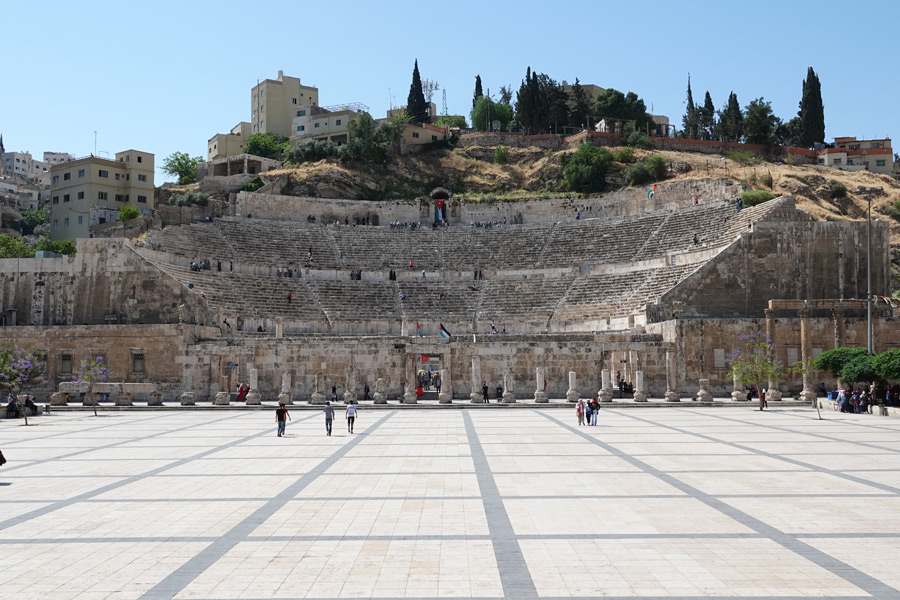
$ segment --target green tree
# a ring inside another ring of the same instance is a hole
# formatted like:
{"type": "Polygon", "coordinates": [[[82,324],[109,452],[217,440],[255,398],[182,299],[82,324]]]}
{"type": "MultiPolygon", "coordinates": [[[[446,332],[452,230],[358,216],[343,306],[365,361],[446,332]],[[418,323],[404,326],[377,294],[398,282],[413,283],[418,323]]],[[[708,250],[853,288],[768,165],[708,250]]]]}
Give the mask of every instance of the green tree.
{"type": "Polygon", "coordinates": [[[457,127],[464,130],[468,126],[464,116],[458,115],[446,115],[440,117],[435,121],[435,125],[442,126],[448,126],[452,128],[457,127]]]}
{"type": "Polygon", "coordinates": [[[476,75],[476,78],[472,104],[474,109],[476,103],[479,98],[483,97],[482,81],[480,75],[476,75]]]}
{"type": "Polygon", "coordinates": [[[877,378],[873,363],[875,357],[867,353],[856,356],[842,367],[840,377],[841,381],[848,384],[852,387],[856,382],[866,382],[873,383],[877,378]]]}
{"type": "Polygon", "coordinates": [[[138,218],[142,215],[141,211],[135,207],[129,204],[124,204],[120,209],[118,215],[118,220],[122,222],[138,218]]]}
{"type": "Polygon", "coordinates": [[[762,390],[762,382],[775,381],[781,380],[784,370],[782,363],[774,357],[774,347],[771,342],[759,333],[748,335],[742,335],[739,339],[743,342],[743,347],[733,349],[731,357],[726,361],[729,366],[728,377],[736,379],[746,386],[755,385],[758,390],[762,390]]]}
{"type": "Polygon", "coordinates": [[[526,73],[526,77],[522,82],[518,91],[515,107],[515,117],[526,135],[532,135],[538,133],[543,122],[543,113],[544,107],[541,102],[541,95],[538,75],[528,67],[526,73]]]}
{"type": "Polygon", "coordinates": [[[900,380],[900,349],[893,349],[881,353],[874,357],[872,364],[873,369],[878,379],[886,381],[893,381],[900,380]]]}
{"type": "MultiPolygon", "coordinates": [[[[90,384],[107,382],[115,376],[113,372],[109,370],[102,355],[86,355],[82,360],[76,373],[72,375],[72,381],[79,383],[85,383],[90,384]]],[[[95,417],[97,416],[98,394],[93,393],[93,405],[95,417]]]]}
{"type": "Polygon", "coordinates": [[[499,98],[498,103],[502,104],[506,104],[512,106],[512,98],[513,92],[511,86],[501,86],[499,94],[499,98]]]}
{"type": "Polygon", "coordinates": [[[705,95],[704,105],[698,109],[699,126],[700,138],[704,140],[714,140],[716,137],[716,111],[710,93],[707,91],[705,95]]]}
{"type": "Polygon", "coordinates": [[[842,372],[845,366],[860,356],[865,356],[869,354],[865,348],[852,347],[842,347],[831,350],[825,351],[820,354],[814,359],[813,364],[814,368],[819,371],[829,372],[833,376],[838,379],[843,379],[842,372]]]}
{"type": "Polygon", "coordinates": [[[201,157],[190,157],[187,153],[179,152],[174,152],[163,160],[163,171],[169,175],[176,176],[178,185],[192,184],[196,182],[197,172],[197,165],[205,160],[201,157]]]}
{"type": "Polygon", "coordinates": [[[686,111],[683,117],[683,134],[686,139],[699,139],[699,114],[693,100],[690,79],[690,74],[688,74],[688,81],[686,107],[686,111]]]}
{"type": "Polygon", "coordinates": [[[483,96],[477,100],[471,114],[472,124],[473,128],[479,131],[490,131],[490,122],[496,120],[500,121],[501,129],[503,131],[507,130],[508,124],[513,120],[513,109],[508,105],[493,102],[489,97],[483,96]]]}
{"type": "Polygon", "coordinates": [[[573,127],[589,128],[589,121],[591,113],[591,107],[590,98],[577,77],[570,93],[571,105],[571,110],[569,114],[569,125],[573,127]]]}
{"type": "Polygon", "coordinates": [[[825,131],[824,110],[819,79],[813,68],[809,66],[806,80],[802,83],[802,95],[799,108],[800,128],[799,136],[800,144],[805,147],[810,147],[819,142],[825,142],[825,131]]]}
{"type": "Polygon", "coordinates": [[[270,132],[265,133],[259,133],[250,135],[242,148],[243,153],[266,158],[281,160],[290,149],[288,138],[276,133],[270,132]]]}
{"type": "Polygon", "coordinates": [[[740,142],[743,135],[743,123],[744,115],[737,98],[736,94],[732,91],[723,109],[719,113],[719,122],[718,124],[719,136],[723,141],[730,142],[740,142]]]}
{"type": "Polygon", "coordinates": [[[21,232],[23,236],[34,235],[45,235],[49,234],[50,213],[49,205],[34,209],[25,209],[21,211],[22,216],[21,225],[21,232]]]}
{"type": "Polygon", "coordinates": [[[75,243],[71,240],[60,240],[54,241],[44,236],[35,247],[35,251],[43,251],[52,252],[57,254],[70,256],[76,254],[76,248],[75,243]]]}
{"type": "Polygon", "coordinates": [[[545,90],[547,101],[547,129],[556,133],[562,133],[562,128],[568,124],[570,119],[569,114],[569,94],[556,81],[549,79],[545,90]]]}
{"type": "Polygon", "coordinates": [[[747,143],[765,145],[769,146],[773,144],[775,131],[778,121],[771,108],[771,103],[761,97],[751,101],[746,107],[743,125],[744,134],[747,143]]]}
{"type": "Polygon", "coordinates": [[[653,125],[652,117],[647,113],[645,103],[633,92],[623,93],[613,88],[609,88],[599,95],[594,106],[594,113],[598,119],[610,118],[633,122],[636,130],[644,131],[653,125]]]}
{"type": "Polygon", "coordinates": [[[18,238],[5,234],[0,233],[0,258],[33,258],[35,254],[33,249],[18,238]]]}
{"type": "Polygon", "coordinates": [[[579,146],[569,159],[564,168],[564,177],[570,188],[574,191],[586,193],[600,191],[605,184],[605,175],[610,165],[613,161],[613,155],[605,148],[599,148],[590,143],[579,146]]]}
{"type": "Polygon", "coordinates": [[[342,148],[341,157],[344,161],[362,160],[378,162],[382,162],[386,156],[387,144],[379,139],[376,133],[376,125],[374,120],[368,112],[362,111],[347,124],[348,137],[347,142],[342,148]]]}
{"type": "Polygon", "coordinates": [[[429,110],[425,98],[417,62],[416,59],[414,66],[409,94],[408,95],[406,111],[409,114],[413,121],[425,123],[429,123],[430,119],[429,110]]]}

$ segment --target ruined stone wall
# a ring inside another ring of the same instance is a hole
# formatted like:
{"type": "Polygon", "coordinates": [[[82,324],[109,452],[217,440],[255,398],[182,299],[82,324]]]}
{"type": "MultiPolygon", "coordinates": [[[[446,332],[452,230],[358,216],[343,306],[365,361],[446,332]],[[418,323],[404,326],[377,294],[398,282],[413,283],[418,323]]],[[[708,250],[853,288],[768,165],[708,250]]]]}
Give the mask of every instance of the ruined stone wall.
{"type": "MultiPolygon", "coordinates": [[[[663,320],[678,315],[696,317],[702,316],[731,317],[762,315],[769,299],[865,298],[867,281],[866,240],[866,222],[786,222],[758,222],[733,245],[661,297],[659,305],[651,309],[648,315],[651,320],[663,320]]],[[[881,221],[872,225],[872,272],[873,294],[890,296],[889,225],[881,221]]]]}

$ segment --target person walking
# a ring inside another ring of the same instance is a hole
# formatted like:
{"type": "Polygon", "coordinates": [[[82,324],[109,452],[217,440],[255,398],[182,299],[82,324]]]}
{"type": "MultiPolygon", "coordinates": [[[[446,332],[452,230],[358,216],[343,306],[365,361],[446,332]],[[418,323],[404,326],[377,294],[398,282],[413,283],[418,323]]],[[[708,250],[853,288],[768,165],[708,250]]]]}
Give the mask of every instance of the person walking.
{"type": "Polygon", "coordinates": [[[489,403],[488,387],[485,382],[483,382],[482,387],[483,402],[485,403],[489,403]]]}
{"type": "Polygon", "coordinates": [[[584,402],[584,419],[586,427],[591,425],[592,408],[589,402],[584,402]]]}
{"type": "Polygon", "coordinates": [[[584,424],[585,407],[583,400],[579,399],[579,400],[576,406],[576,413],[579,427],[584,424]]]}
{"type": "Polygon", "coordinates": [[[280,402],[279,407],[276,411],[277,433],[277,437],[281,437],[285,434],[286,421],[291,419],[290,415],[286,407],[285,402],[280,402]]]}
{"type": "Polygon", "coordinates": [[[348,428],[348,433],[353,433],[353,429],[355,421],[357,414],[357,408],[351,399],[350,405],[349,403],[346,408],[345,415],[347,420],[348,428]]]}
{"type": "Polygon", "coordinates": [[[326,401],[324,409],[325,419],[326,433],[327,437],[332,435],[332,426],[334,415],[334,410],[330,403],[330,401],[326,401]]]}
{"type": "Polygon", "coordinates": [[[591,402],[591,425],[596,427],[597,423],[598,415],[600,406],[598,400],[595,396],[591,402]]]}
{"type": "Polygon", "coordinates": [[[333,384],[331,389],[332,395],[332,401],[337,402],[337,391],[336,384],[333,384]]]}

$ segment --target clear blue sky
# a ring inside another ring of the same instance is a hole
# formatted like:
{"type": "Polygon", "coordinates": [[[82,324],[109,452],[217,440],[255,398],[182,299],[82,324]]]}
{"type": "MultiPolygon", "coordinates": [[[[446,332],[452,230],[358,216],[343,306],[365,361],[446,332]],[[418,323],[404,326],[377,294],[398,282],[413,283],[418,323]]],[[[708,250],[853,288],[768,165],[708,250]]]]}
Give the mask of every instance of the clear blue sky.
{"type": "MultiPolygon", "coordinates": [[[[787,120],[796,114],[804,76],[811,65],[819,75],[825,107],[826,136],[900,137],[897,103],[900,93],[893,44],[900,26],[900,1],[875,0],[856,5],[835,1],[759,0],[749,3],[711,1],[573,2],[411,2],[371,1],[291,2],[97,1],[77,3],[50,0],[37,7],[27,2],[5,2],[2,11],[6,65],[0,102],[0,127],[7,150],[30,150],[38,159],[44,150],[66,151],[82,157],[94,151],[94,130],[98,132],[97,150],[110,152],[133,148],[156,153],[158,166],[174,150],[205,156],[207,139],[250,117],[249,91],[258,79],[275,78],[279,69],[319,88],[321,105],[362,101],[380,118],[392,102],[405,105],[416,57],[423,77],[437,81],[446,90],[449,114],[469,114],[476,73],[494,95],[502,85],[519,86],[528,65],[557,79],[636,91],[657,114],[666,114],[679,127],[684,108],[687,74],[691,74],[695,102],[709,90],[718,109],[733,89],[743,106],[759,95],[771,101],[776,114],[787,120]]],[[[440,112],[442,93],[438,90],[434,99],[440,112]]]]}

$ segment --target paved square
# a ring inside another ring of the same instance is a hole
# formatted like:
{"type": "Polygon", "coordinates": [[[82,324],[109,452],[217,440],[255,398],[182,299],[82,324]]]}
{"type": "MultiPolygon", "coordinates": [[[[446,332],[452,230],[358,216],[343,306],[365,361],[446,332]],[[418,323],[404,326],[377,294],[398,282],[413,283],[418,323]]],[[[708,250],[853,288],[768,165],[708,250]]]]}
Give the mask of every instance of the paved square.
{"type": "Polygon", "coordinates": [[[782,409],[761,413],[751,407],[695,408],[687,404],[668,408],[608,408],[597,427],[577,427],[574,410],[526,408],[376,410],[364,405],[353,436],[337,422],[334,437],[326,437],[321,412],[295,409],[284,438],[276,438],[272,411],[193,411],[61,413],[33,418],[31,428],[9,420],[0,421],[0,446],[10,463],[0,469],[0,598],[18,600],[348,598],[678,598],[810,598],[898,600],[900,592],[900,420],[829,412],[821,422],[810,409],[782,409]]]}

